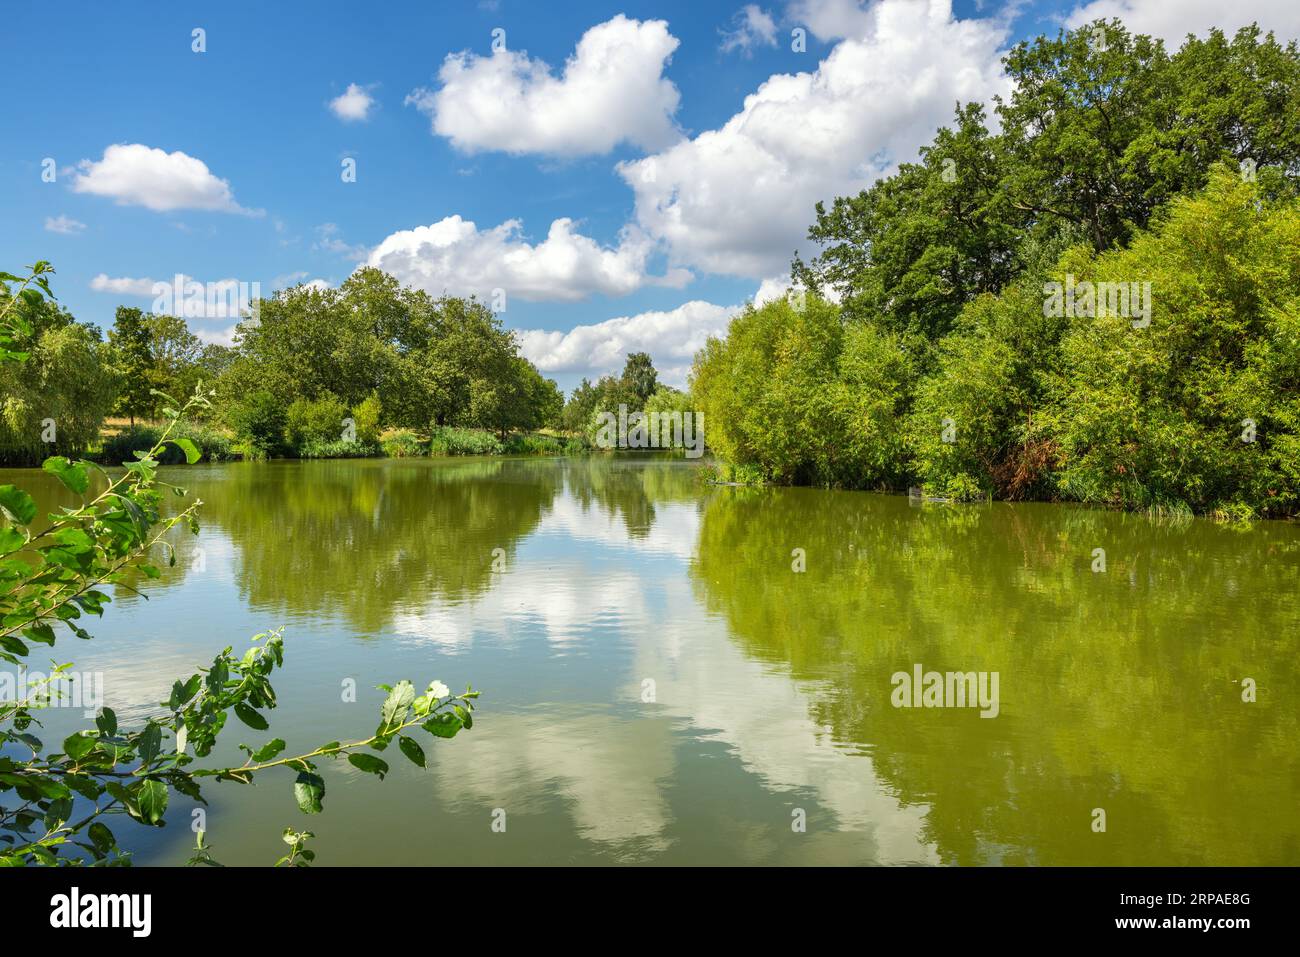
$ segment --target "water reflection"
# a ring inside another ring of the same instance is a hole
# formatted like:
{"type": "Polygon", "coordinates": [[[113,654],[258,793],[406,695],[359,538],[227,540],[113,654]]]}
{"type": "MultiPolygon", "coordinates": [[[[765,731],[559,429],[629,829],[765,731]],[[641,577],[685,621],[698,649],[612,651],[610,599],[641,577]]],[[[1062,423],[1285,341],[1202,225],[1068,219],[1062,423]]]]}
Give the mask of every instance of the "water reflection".
{"type": "MultiPolygon", "coordinates": [[[[142,602],[124,592],[90,644],[75,647],[78,668],[106,670],[109,705],[130,716],[156,706],[173,678],[256,631],[287,624],[288,660],[272,731],[297,747],[352,734],[371,723],[377,684],[404,676],[486,688],[475,730],[430,751],[431,773],[398,764],[382,784],[344,764],[328,769],[327,813],[311,822],[324,863],[1142,863],[1293,863],[1299,858],[1295,732],[1298,529],[1274,523],[1240,533],[1201,522],[1162,526],[1137,517],[1034,504],[961,509],[911,508],[904,498],[810,490],[749,490],[701,486],[691,464],[666,459],[590,458],[239,464],[189,470],[185,477],[204,502],[204,532],[142,602]],[[889,705],[890,675],[919,661],[929,670],[999,671],[1002,714],[992,721],[965,710],[896,710],[889,705]],[[1091,833],[1091,808],[1107,808],[1108,833],[1091,833]],[[1242,704],[1239,680],[1255,678],[1260,700],[1242,704]],[[345,679],[364,691],[357,705],[339,695],[345,679]],[[496,808],[510,816],[505,835],[488,827],[496,808]],[[793,548],[805,549],[807,571],[791,570],[793,548]],[[1094,548],[1106,549],[1106,572],[1092,572],[1094,548]]],[[[284,824],[299,823],[286,780],[213,792],[210,835],[225,863],[266,863],[284,824]]],[[[146,835],[140,863],[175,863],[189,842],[187,806],[174,803],[175,828],[146,835]]],[[[27,471],[22,483],[52,497],[53,485],[27,471]]]]}

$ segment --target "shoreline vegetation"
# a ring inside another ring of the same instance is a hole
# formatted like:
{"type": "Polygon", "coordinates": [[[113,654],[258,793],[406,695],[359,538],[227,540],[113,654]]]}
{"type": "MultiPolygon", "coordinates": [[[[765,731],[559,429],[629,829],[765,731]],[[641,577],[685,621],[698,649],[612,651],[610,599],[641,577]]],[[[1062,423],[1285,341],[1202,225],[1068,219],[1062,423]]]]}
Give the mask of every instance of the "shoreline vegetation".
{"type": "Polygon", "coordinates": [[[164,395],[185,396],[207,382],[215,398],[186,436],[211,459],[504,454],[574,455],[605,449],[598,428],[618,409],[707,420],[705,478],[727,484],[799,485],[889,491],[952,502],[999,500],[1070,501],[1161,515],[1203,514],[1235,522],[1300,514],[1300,50],[1252,27],[1187,38],[1176,51],[1113,20],[1018,44],[1003,60],[1014,91],[990,105],[964,104],[916,157],[858,194],[817,205],[808,234],[819,254],[793,260],[786,295],[747,307],[696,353],[685,392],[660,383],[649,353],[630,353],[621,374],[583,382],[567,397],[528,360],[498,314],[474,297],[433,297],[373,268],[358,269],[338,289],[299,285],[255,301],[236,327],[232,346],[203,344],[180,317],[120,306],[107,338],[47,297],[15,302],[25,361],[0,368],[0,465],[35,465],[53,454],[120,463],[152,445],[164,395]],[[127,428],[100,436],[109,415],[125,420],[127,428]]]}
{"type": "Polygon", "coordinates": [[[994,103],[995,122],[980,104],[966,104],[918,155],[859,194],[819,205],[808,235],[820,252],[791,266],[796,287],[783,298],[748,308],[696,356],[690,379],[691,398],[708,423],[706,438],[726,481],[904,491],[932,499],[1069,501],[1169,516],[1201,514],[1232,522],[1300,515],[1300,50],[1254,27],[1187,38],[1175,52],[1113,20],[1018,44],[1004,59],[1013,92],[994,103]]]}

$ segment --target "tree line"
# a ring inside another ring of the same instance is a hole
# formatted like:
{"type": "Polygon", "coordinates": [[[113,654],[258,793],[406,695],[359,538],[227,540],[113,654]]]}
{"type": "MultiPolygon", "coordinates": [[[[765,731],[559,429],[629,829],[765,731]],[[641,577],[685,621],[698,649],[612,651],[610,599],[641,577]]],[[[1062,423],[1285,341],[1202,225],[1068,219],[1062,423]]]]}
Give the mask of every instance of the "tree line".
{"type": "MultiPolygon", "coordinates": [[[[432,297],[372,268],[357,271],[336,290],[297,286],[262,300],[238,323],[233,347],[202,343],[179,317],[120,306],[106,338],[49,299],[14,304],[29,328],[27,361],[0,367],[0,462],[32,465],[51,453],[80,454],[95,447],[106,416],[122,416],[133,427],[163,415],[168,396],[183,400],[201,381],[215,389],[214,411],[194,433],[208,452],[237,451],[253,457],[302,454],[374,454],[380,432],[387,427],[425,432],[457,427],[490,430],[504,439],[508,433],[558,423],[564,400],[559,389],[520,354],[515,337],[486,305],[472,298],[432,297]],[[226,430],[234,437],[230,448],[222,436],[226,430]]],[[[152,446],[156,429],[140,427],[109,443],[114,454],[152,446]]]]}
{"type": "Polygon", "coordinates": [[[691,375],[691,401],[705,413],[707,440],[732,478],[855,488],[922,488],[933,497],[1067,499],[1154,510],[1217,512],[1230,517],[1295,514],[1300,498],[1300,53],[1253,28],[1189,39],[1175,52],[1112,21],[1017,45],[1004,60],[1015,92],[996,103],[996,132],[979,104],[964,105],[913,161],[861,193],[819,206],[808,236],[821,247],[817,257],[792,263],[800,292],[741,314],[697,355],[691,375]]]}

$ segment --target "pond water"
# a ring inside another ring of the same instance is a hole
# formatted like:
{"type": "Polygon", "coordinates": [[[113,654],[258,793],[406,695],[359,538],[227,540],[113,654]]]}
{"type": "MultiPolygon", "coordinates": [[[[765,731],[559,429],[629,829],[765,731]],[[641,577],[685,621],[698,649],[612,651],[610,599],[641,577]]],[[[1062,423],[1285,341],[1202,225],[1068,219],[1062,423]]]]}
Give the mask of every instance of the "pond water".
{"type": "MultiPolygon", "coordinates": [[[[1300,623],[1300,527],[1274,522],[1239,531],[1200,520],[1178,524],[1054,504],[920,505],[898,496],[805,489],[744,489],[703,485],[692,462],[630,457],[577,459],[441,459],[244,463],[166,470],[203,500],[201,536],[179,538],[179,563],[146,587],[148,602],[121,588],[90,643],[61,638],[54,657],[104,674],[105,701],[124,722],[150,712],[171,687],[227,644],[242,652],[252,634],[284,625],[287,656],[267,734],[231,722],[224,751],[282,736],[292,752],[371,733],[384,694],[374,686],[403,678],[483,689],[474,728],[449,741],[425,741],[430,769],[417,769],[391,748],[387,781],[326,761],[325,814],[307,818],[295,808],[291,772],[267,773],[254,787],[208,783],[207,839],[223,864],[270,864],[281,854],[284,825],[313,829],[320,864],[650,863],[654,864],[1300,864],[1297,634],[1300,623]],[[998,675],[996,718],[971,707],[894,707],[894,674],[936,671],[998,675]],[[1243,701],[1243,679],[1254,682],[1255,701],[1243,701]]],[[[149,830],[118,817],[112,825],[139,865],[183,863],[192,845],[191,804],[174,795],[166,829],[149,830]]],[[[38,471],[0,471],[49,506],[60,491],[38,471]]],[[[41,737],[58,742],[81,716],[53,710],[41,737]]]]}

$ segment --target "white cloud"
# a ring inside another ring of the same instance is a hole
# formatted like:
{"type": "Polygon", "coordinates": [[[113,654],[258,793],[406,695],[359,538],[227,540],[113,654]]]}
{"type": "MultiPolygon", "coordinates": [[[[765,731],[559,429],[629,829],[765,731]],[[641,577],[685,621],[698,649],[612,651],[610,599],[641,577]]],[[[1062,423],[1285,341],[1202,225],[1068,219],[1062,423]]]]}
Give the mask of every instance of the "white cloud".
{"type": "Polygon", "coordinates": [[[717,273],[762,278],[787,268],[793,251],[808,248],[805,236],[816,202],[859,191],[902,161],[911,160],[939,125],[951,121],[956,102],[985,101],[1009,88],[999,58],[1009,32],[1004,19],[954,20],[950,0],[882,0],[866,10],[840,2],[808,3],[810,30],[854,30],[812,72],[773,75],[745,100],[743,108],[719,129],[707,131],[657,154],[618,167],[635,194],[637,222],[653,237],[667,243],[671,261],[717,273]]]}
{"type": "Polygon", "coordinates": [[[870,13],[859,0],[794,0],[788,10],[788,16],[791,21],[804,26],[817,37],[824,41],[849,37],[856,38],[867,35],[870,28],[870,13]]]}
{"type": "Polygon", "coordinates": [[[641,22],[619,15],[586,31],[558,79],[547,64],[524,53],[501,49],[484,58],[468,52],[448,55],[439,72],[439,90],[417,89],[405,100],[430,116],[433,131],[466,152],[497,150],[515,154],[536,153],[567,157],[606,153],[622,141],[650,150],[664,147],[679,137],[672,118],[679,103],[678,89],[661,74],[678,41],[661,20],[641,22]]]}
{"type": "Polygon", "coordinates": [[[776,24],[771,15],[755,4],[748,4],[736,14],[733,20],[735,26],[731,31],[723,31],[723,41],[720,48],[725,52],[738,50],[749,56],[755,47],[762,46],[776,47],[776,24]]]}
{"type": "Polygon", "coordinates": [[[150,278],[110,277],[104,273],[100,273],[91,280],[90,287],[93,291],[121,295],[143,297],[153,297],[154,280],[150,278]]]}
{"type": "Polygon", "coordinates": [[[139,205],[158,212],[191,209],[260,215],[261,211],[247,210],[236,203],[228,181],[216,177],[205,163],[180,151],[170,153],[140,144],[117,144],[107,147],[100,161],[81,160],[73,185],[74,191],[113,198],[120,205],[139,205]]]}
{"type": "Polygon", "coordinates": [[[339,227],[334,223],[324,223],[316,228],[317,238],[313,245],[314,250],[330,252],[355,261],[364,260],[370,252],[369,248],[360,244],[349,244],[342,239],[339,227]]]}
{"type": "Polygon", "coordinates": [[[44,229],[49,232],[66,235],[75,235],[85,230],[87,225],[65,215],[61,215],[57,217],[46,217],[44,224],[44,229]]]}
{"type": "Polygon", "coordinates": [[[1076,6],[1066,19],[1066,26],[1073,28],[1101,19],[1120,18],[1130,32],[1147,34],[1164,39],[1169,49],[1176,49],[1189,32],[1204,36],[1210,27],[1218,27],[1230,36],[1241,27],[1257,21],[1264,31],[1274,30],[1282,40],[1300,37],[1300,5],[1293,0],[1247,0],[1226,4],[1219,0],[1181,0],[1177,4],[1164,0],[1095,0],[1088,4],[1076,6]]]}
{"type": "Polygon", "coordinates": [[[543,372],[575,372],[594,378],[607,373],[616,374],[622,367],[628,353],[642,351],[651,353],[662,382],[684,388],[692,359],[711,335],[720,336],[725,333],[729,319],[741,310],[742,306],[722,306],[694,299],[669,311],[650,311],[631,316],[613,318],[597,324],[577,326],[567,332],[536,330],[524,330],[518,334],[521,352],[543,372]]]}
{"type": "Polygon", "coordinates": [[[355,83],[350,83],[344,93],[330,101],[329,107],[338,118],[346,122],[365,121],[375,101],[367,90],[355,83]]]}
{"type": "Polygon", "coordinates": [[[217,330],[194,328],[190,330],[198,339],[206,344],[220,345],[227,347],[233,346],[237,328],[236,324],[225,328],[217,330]]]}
{"type": "Polygon", "coordinates": [[[302,285],[310,289],[322,290],[331,288],[331,284],[327,280],[320,278],[308,279],[309,273],[305,271],[294,271],[289,273],[278,275],[271,280],[271,289],[280,290],[302,285]]]}
{"type": "MultiPolygon", "coordinates": [[[[203,283],[186,274],[178,274],[160,281],[151,278],[111,277],[101,272],[91,280],[90,287],[93,291],[115,295],[154,299],[149,308],[153,311],[180,315],[189,320],[231,319],[241,317],[261,294],[260,282],[251,282],[228,278],[203,283]]],[[[199,335],[207,341],[219,341],[209,338],[199,335]]]]}
{"type": "Polygon", "coordinates": [[[537,301],[576,301],[595,293],[613,296],[628,294],[646,285],[682,286],[691,276],[680,269],[663,276],[647,276],[646,266],[655,244],[635,228],[625,229],[616,248],[603,247],[594,240],[574,231],[574,222],[566,217],[552,221],[546,240],[532,245],[522,238],[520,220],[509,220],[496,227],[480,231],[475,223],[454,215],[433,224],[393,233],[372,250],[366,264],[384,270],[403,282],[434,294],[491,296],[493,289],[504,289],[508,297],[537,301]]]}

